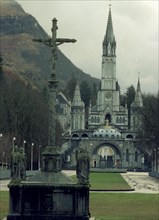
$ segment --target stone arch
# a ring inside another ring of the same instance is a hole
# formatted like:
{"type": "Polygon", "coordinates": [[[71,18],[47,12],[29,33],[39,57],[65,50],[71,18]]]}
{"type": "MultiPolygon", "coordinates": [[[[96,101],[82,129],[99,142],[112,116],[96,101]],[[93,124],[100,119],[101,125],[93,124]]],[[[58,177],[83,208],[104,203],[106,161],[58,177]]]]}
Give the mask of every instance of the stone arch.
{"type": "Polygon", "coordinates": [[[97,166],[101,168],[113,168],[115,166],[119,167],[119,164],[121,164],[122,160],[120,151],[118,147],[113,144],[112,144],[108,142],[105,142],[101,143],[95,147],[92,153],[92,158],[97,158],[96,161],[97,166]]]}
{"type": "Polygon", "coordinates": [[[78,134],[73,134],[72,137],[75,138],[79,138],[78,134]]]}
{"type": "Polygon", "coordinates": [[[88,134],[84,133],[80,136],[83,138],[88,138],[88,134]]]}
{"type": "Polygon", "coordinates": [[[129,134],[125,137],[128,139],[133,139],[133,135],[129,134]]]}

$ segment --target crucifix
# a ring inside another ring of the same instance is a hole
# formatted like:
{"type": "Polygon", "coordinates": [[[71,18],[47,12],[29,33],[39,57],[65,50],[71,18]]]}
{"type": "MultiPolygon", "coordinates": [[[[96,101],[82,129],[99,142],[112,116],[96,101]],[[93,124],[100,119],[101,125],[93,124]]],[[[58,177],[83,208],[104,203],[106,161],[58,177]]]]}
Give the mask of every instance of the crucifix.
{"type": "Polygon", "coordinates": [[[49,122],[48,141],[48,146],[55,146],[55,125],[56,113],[55,109],[56,97],[56,90],[58,82],[56,78],[56,68],[57,50],[57,46],[58,46],[64,43],[75,43],[76,41],[75,39],[61,38],[57,38],[57,31],[58,27],[57,26],[57,21],[55,17],[52,21],[52,30],[51,28],[52,34],[52,36],[53,37],[44,39],[45,38],[39,38],[33,39],[33,41],[43,43],[52,49],[52,71],[50,80],[48,80],[49,88],[49,122]]]}

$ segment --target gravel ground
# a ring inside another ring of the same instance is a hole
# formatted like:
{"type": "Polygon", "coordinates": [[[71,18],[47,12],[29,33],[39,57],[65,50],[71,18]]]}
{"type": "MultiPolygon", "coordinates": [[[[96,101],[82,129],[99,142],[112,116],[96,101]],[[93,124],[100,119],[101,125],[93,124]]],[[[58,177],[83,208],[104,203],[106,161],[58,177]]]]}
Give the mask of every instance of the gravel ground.
{"type": "MultiPolygon", "coordinates": [[[[159,193],[159,179],[152,177],[149,176],[148,173],[144,172],[126,172],[128,173],[123,173],[121,174],[126,181],[130,186],[130,187],[134,189],[135,190],[130,192],[132,193],[136,192],[141,193],[159,193]]],[[[8,189],[8,187],[7,186],[10,180],[0,180],[0,190],[7,191],[8,189]]],[[[62,171],[65,173],[69,176],[75,175],[75,171],[62,171]]]]}

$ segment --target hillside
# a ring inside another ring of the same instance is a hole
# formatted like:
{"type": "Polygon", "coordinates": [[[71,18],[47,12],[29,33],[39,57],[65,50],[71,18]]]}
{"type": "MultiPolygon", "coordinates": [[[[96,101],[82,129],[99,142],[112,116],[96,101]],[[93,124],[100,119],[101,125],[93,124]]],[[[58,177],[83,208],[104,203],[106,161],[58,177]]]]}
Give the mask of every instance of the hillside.
{"type": "MultiPolygon", "coordinates": [[[[14,0],[0,0],[0,4],[1,12],[0,21],[1,27],[0,31],[1,49],[0,53],[3,58],[3,63],[4,72],[13,74],[17,77],[25,81],[29,81],[33,85],[39,88],[43,88],[44,85],[50,76],[51,70],[51,52],[49,48],[45,45],[33,42],[32,39],[38,37],[48,37],[47,33],[43,29],[37,21],[32,15],[26,13],[18,3],[14,0]]],[[[85,73],[74,65],[60,50],[58,50],[57,71],[57,77],[59,80],[59,87],[63,88],[66,86],[66,82],[74,75],[80,81],[87,80],[91,86],[94,82],[99,84],[99,80],[90,76],[90,75],[85,73]]]]}

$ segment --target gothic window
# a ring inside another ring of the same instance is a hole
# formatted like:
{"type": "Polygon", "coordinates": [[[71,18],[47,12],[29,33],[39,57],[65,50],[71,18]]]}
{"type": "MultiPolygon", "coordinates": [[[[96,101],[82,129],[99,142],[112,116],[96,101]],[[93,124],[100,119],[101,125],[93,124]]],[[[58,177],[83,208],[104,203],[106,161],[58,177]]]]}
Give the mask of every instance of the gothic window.
{"type": "Polygon", "coordinates": [[[108,118],[110,124],[111,122],[111,115],[109,113],[105,115],[105,122],[108,118]]]}
{"type": "Polygon", "coordinates": [[[120,116],[120,123],[122,123],[122,118],[120,116]]]}
{"type": "Polygon", "coordinates": [[[94,121],[92,116],[91,119],[91,123],[95,122],[94,121]]]}
{"type": "Polygon", "coordinates": [[[100,123],[100,117],[98,117],[98,123],[100,123]]]}
{"type": "Polygon", "coordinates": [[[138,160],[138,154],[136,150],[135,155],[135,162],[139,161],[138,160]]]}
{"type": "Polygon", "coordinates": [[[123,122],[125,125],[125,117],[123,117],[123,122]]]}
{"type": "Polygon", "coordinates": [[[126,161],[129,162],[129,151],[130,150],[126,149],[126,161]]]}
{"type": "Polygon", "coordinates": [[[116,121],[117,125],[119,122],[119,118],[117,116],[116,121]]]}

